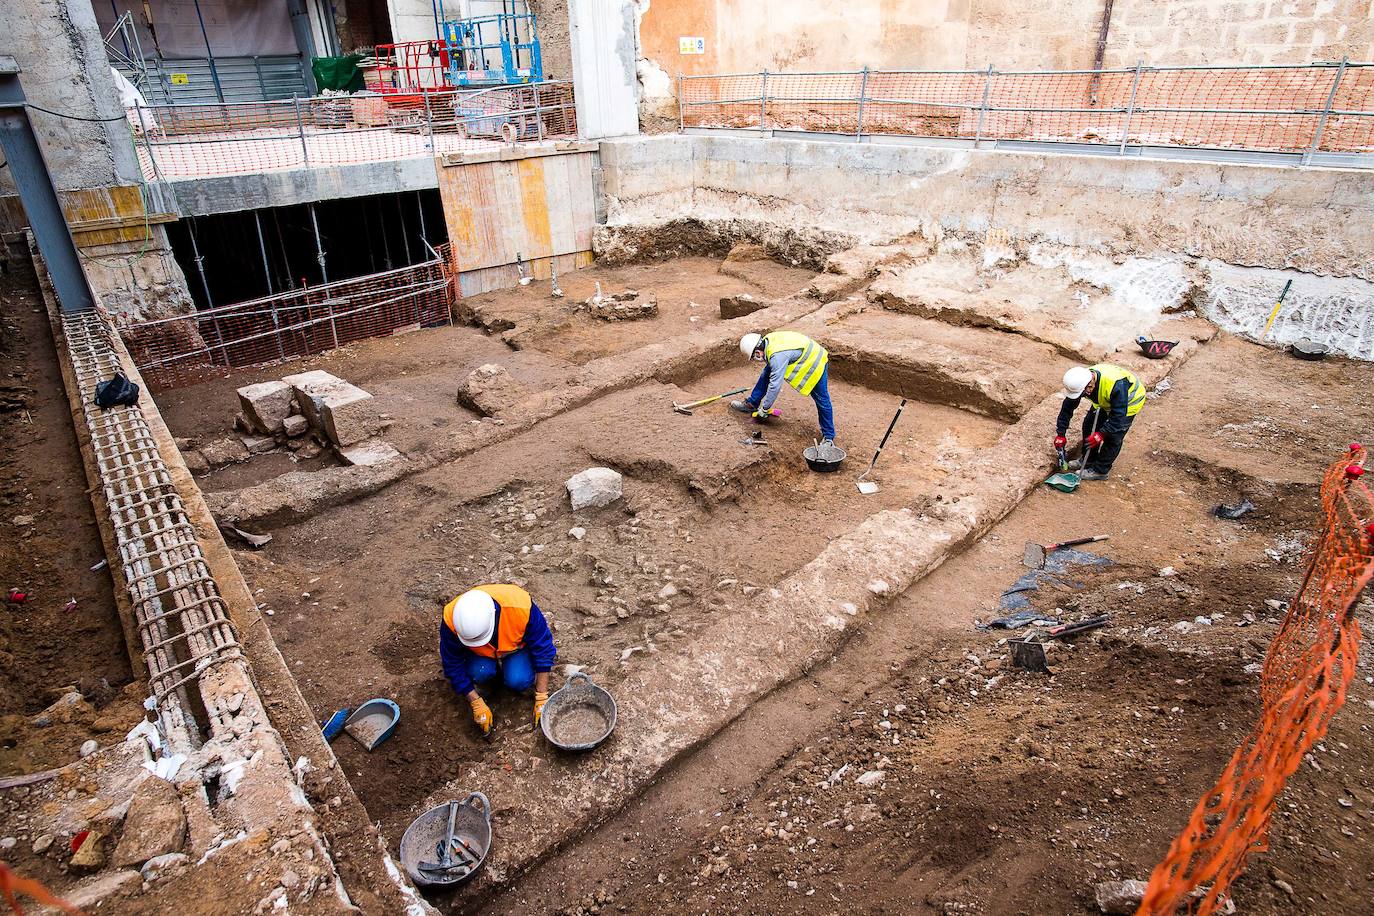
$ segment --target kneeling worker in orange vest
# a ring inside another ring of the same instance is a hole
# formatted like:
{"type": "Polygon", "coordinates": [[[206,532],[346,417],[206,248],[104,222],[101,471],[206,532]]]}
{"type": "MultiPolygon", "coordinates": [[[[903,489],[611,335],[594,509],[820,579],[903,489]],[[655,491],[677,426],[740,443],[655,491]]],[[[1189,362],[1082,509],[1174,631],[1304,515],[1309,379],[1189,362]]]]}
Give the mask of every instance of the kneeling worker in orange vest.
{"type": "Polygon", "coordinates": [[[801,394],[812,398],[817,408],[822,445],[832,445],[836,434],[833,416],[833,408],[828,390],[828,353],[824,347],[804,334],[791,331],[774,331],[762,335],[754,333],[744,335],[739,342],[740,351],[752,360],[763,360],[766,364],[753,390],[746,400],[735,400],[730,403],[731,409],[750,414],[757,422],[765,422],[778,414],[772,407],[785,381],[801,394]]]}
{"type": "Polygon", "coordinates": [[[557,654],[547,620],[525,590],[510,584],[487,584],[468,590],[445,606],[440,627],[440,654],[444,672],[456,692],[470,701],[474,721],[486,736],[494,722],[490,708],[475,688],[493,681],[499,673],[508,689],[521,693],[534,687],[533,720],[537,728],[548,694],[549,674],[557,654]]]}
{"type": "Polygon", "coordinates": [[[1128,370],[1111,364],[1102,363],[1089,367],[1075,366],[1064,374],[1063,402],[1056,423],[1055,449],[1066,447],[1066,433],[1074,411],[1083,397],[1089,398],[1090,406],[1082,422],[1083,450],[1081,480],[1106,480],[1123,445],[1125,436],[1146,400],[1145,388],[1135,374],[1128,370]]]}

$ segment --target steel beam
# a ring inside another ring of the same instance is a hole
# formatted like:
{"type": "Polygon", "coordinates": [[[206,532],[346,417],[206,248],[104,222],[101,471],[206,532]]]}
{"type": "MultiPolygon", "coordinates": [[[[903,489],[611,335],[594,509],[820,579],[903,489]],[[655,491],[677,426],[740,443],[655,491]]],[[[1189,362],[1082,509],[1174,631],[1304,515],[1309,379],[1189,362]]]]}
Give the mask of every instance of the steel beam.
{"type": "Polygon", "coordinates": [[[94,308],[94,298],[81,265],[79,255],[49,170],[26,110],[26,100],[19,78],[20,67],[12,56],[0,56],[0,142],[35,238],[50,275],[63,313],[78,313],[94,308]]]}

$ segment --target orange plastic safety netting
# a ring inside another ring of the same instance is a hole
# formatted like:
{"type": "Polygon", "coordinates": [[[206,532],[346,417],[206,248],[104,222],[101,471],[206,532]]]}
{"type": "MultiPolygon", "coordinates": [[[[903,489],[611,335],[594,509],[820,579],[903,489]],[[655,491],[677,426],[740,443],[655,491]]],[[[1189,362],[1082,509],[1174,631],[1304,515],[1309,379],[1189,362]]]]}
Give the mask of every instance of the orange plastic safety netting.
{"type": "Polygon", "coordinates": [[[1322,517],[1306,575],[1270,648],[1261,677],[1261,716],[1241,743],[1214,787],[1200,799],[1188,822],[1153,873],[1139,912],[1142,916],[1171,916],[1182,907],[1185,912],[1207,914],[1218,911],[1251,852],[1264,851],[1276,798],[1305,755],[1324,735],[1332,718],[1343,703],[1356,669],[1360,631],[1353,610],[1362,590],[1374,575],[1374,496],[1362,479],[1367,453],[1360,445],[1352,445],[1349,453],[1327,470],[1321,486],[1322,517]]]}

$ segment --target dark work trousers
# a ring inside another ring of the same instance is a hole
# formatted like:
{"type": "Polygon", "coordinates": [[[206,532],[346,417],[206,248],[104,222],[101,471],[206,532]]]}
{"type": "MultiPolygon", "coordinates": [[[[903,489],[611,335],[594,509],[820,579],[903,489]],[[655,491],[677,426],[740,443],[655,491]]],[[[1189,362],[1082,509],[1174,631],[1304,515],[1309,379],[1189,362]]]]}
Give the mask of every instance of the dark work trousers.
{"type": "Polygon", "coordinates": [[[1095,430],[1101,432],[1104,440],[1101,446],[1088,451],[1087,469],[1104,474],[1110,471],[1123,446],[1125,437],[1134,419],[1128,416],[1125,421],[1125,429],[1118,432],[1109,432],[1099,427],[1099,410],[1095,407],[1087,412],[1083,420],[1082,434],[1085,439],[1095,430]]]}

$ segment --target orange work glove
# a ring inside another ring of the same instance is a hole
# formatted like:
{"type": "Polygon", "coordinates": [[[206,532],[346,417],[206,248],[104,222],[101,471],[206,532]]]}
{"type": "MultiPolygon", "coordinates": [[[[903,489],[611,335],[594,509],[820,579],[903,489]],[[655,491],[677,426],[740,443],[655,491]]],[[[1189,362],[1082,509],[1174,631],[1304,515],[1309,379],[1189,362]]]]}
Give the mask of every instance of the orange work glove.
{"type": "Polygon", "coordinates": [[[484,737],[489,733],[493,723],[493,715],[489,707],[481,697],[470,698],[471,707],[474,722],[481,730],[484,737]]]}
{"type": "Polygon", "coordinates": [[[533,710],[533,720],[535,728],[539,727],[543,709],[549,698],[549,694],[545,692],[536,692],[534,697],[533,710]]]}

